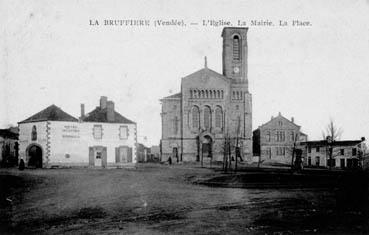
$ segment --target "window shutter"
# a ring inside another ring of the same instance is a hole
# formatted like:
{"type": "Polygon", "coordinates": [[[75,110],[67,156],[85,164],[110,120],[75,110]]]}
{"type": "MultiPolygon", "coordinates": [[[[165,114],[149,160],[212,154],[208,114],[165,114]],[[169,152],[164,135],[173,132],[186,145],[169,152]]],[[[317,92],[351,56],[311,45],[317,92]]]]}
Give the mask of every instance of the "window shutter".
{"type": "Polygon", "coordinates": [[[89,147],[89,164],[90,166],[94,166],[94,151],[92,147],[89,147]]]}
{"type": "Polygon", "coordinates": [[[107,149],[108,148],[104,147],[102,153],[102,166],[105,167],[107,166],[107,149]]]}
{"type": "Polygon", "coordinates": [[[132,162],[132,148],[128,148],[128,157],[127,162],[132,162]]]}
{"type": "Polygon", "coordinates": [[[119,163],[120,162],[119,153],[119,149],[117,146],[115,149],[115,157],[116,163],[119,163]]]}

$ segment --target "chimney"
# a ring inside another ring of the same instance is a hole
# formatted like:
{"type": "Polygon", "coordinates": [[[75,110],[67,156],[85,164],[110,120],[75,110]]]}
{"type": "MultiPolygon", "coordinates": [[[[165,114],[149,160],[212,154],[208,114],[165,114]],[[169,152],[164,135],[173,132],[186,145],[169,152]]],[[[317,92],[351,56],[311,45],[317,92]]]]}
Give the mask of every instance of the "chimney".
{"type": "Polygon", "coordinates": [[[107,111],[106,116],[107,114],[107,121],[109,122],[113,122],[115,119],[114,102],[113,101],[107,101],[106,105],[107,111]]]}
{"type": "Polygon", "coordinates": [[[294,117],[291,117],[291,122],[294,123],[294,117]]]}
{"type": "Polygon", "coordinates": [[[81,116],[79,117],[84,118],[85,116],[85,108],[84,104],[81,104],[81,116]]]}
{"type": "Polygon", "coordinates": [[[107,108],[107,97],[105,96],[101,96],[100,101],[100,108],[103,109],[107,108]]]}

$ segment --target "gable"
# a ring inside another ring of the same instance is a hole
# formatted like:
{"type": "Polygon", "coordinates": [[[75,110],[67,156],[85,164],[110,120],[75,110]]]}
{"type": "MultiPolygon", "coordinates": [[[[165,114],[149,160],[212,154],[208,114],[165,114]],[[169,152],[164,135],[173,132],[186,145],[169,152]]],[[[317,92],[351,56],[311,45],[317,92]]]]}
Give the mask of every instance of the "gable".
{"type": "Polygon", "coordinates": [[[289,120],[281,115],[277,115],[279,116],[273,118],[268,122],[259,127],[261,128],[259,129],[273,129],[277,128],[284,129],[300,129],[300,126],[289,120]],[[281,124],[283,125],[280,125],[281,124]]]}
{"type": "Polygon", "coordinates": [[[183,78],[182,79],[182,87],[187,88],[211,88],[228,87],[230,80],[221,74],[207,68],[203,68],[203,69],[197,71],[183,78]]]}
{"type": "Polygon", "coordinates": [[[65,121],[76,122],[79,120],[78,119],[65,112],[61,109],[55,105],[50,105],[50,106],[39,112],[24,120],[18,123],[36,122],[41,121],[65,121]]]}

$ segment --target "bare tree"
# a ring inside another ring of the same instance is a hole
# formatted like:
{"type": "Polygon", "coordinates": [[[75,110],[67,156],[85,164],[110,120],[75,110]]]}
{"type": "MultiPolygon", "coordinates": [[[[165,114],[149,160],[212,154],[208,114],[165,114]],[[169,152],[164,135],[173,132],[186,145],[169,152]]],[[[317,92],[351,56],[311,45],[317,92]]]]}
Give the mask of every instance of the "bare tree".
{"type": "Polygon", "coordinates": [[[337,126],[332,118],[330,118],[330,120],[325,129],[325,130],[322,131],[322,136],[324,141],[325,139],[327,144],[328,149],[329,159],[329,168],[330,170],[332,166],[333,154],[333,148],[334,142],[340,139],[343,132],[342,128],[337,126]]]}
{"type": "Polygon", "coordinates": [[[231,165],[231,156],[230,158],[231,152],[231,138],[229,137],[228,130],[226,134],[224,137],[223,154],[224,154],[223,159],[223,169],[225,173],[227,172],[231,165]]]}
{"type": "Polygon", "coordinates": [[[300,133],[295,133],[293,137],[293,145],[289,148],[288,149],[291,153],[291,169],[294,169],[295,163],[295,156],[298,142],[299,134],[300,133]]]}
{"type": "Polygon", "coordinates": [[[337,126],[332,118],[330,118],[330,120],[325,129],[325,130],[322,131],[322,135],[324,141],[325,140],[329,137],[333,141],[338,140],[340,139],[343,132],[342,128],[337,126]]]}

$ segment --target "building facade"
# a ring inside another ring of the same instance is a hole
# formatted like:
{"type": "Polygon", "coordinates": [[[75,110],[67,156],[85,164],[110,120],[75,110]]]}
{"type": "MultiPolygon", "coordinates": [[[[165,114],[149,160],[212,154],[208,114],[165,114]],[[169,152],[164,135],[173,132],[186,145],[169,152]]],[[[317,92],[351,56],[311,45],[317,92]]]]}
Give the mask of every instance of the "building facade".
{"type": "Polygon", "coordinates": [[[308,167],[328,167],[341,168],[343,169],[348,168],[355,168],[363,166],[361,162],[364,158],[365,151],[363,150],[365,146],[363,138],[362,140],[350,140],[334,141],[331,143],[325,140],[301,142],[301,146],[303,150],[304,165],[308,167]]]}
{"type": "Polygon", "coordinates": [[[17,165],[18,161],[18,150],[19,146],[18,141],[18,128],[10,128],[6,129],[0,129],[0,167],[8,167],[17,165]]]}
{"type": "Polygon", "coordinates": [[[55,105],[52,105],[27,119],[19,123],[19,156],[25,161],[26,166],[33,167],[74,166],[94,166],[99,167],[118,166],[128,164],[136,163],[136,123],[130,121],[114,110],[114,103],[107,100],[107,97],[101,97],[99,106],[85,116],[84,109],[84,105],[81,105],[81,117],[78,119],[68,114],[55,105]]]}
{"type": "Polygon", "coordinates": [[[254,155],[260,163],[272,163],[291,164],[292,158],[293,150],[297,148],[302,141],[307,141],[307,135],[301,132],[301,127],[294,122],[294,118],[288,119],[284,117],[279,113],[277,117],[272,117],[270,121],[258,127],[253,133],[253,146],[254,155]]]}
{"type": "Polygon", "coordinates": [[[247,36],[248,28],[224,28],[222,33],[223,41],[223,74],[218,73],[208,68],[205,57],[205,67],[181,79],[181,92],[161,99],[162,109],[161,115],[162,119],[161,158],[163,162],[172,157],[173,162],[186,161],[206,161],[210,159],[217,161],[222,161],[224,153],[224,138],[229,137],[233,142],[234,149],[238,142],[243,159],[252,161],[252,97],[248,90],[247,63],[247,36]]]}

